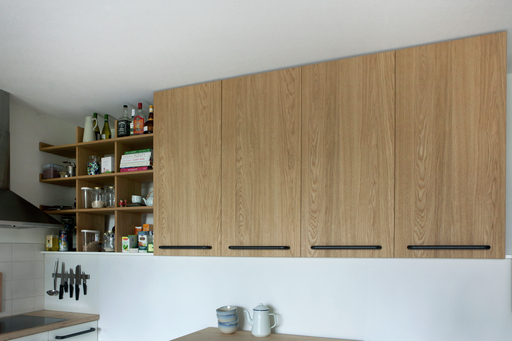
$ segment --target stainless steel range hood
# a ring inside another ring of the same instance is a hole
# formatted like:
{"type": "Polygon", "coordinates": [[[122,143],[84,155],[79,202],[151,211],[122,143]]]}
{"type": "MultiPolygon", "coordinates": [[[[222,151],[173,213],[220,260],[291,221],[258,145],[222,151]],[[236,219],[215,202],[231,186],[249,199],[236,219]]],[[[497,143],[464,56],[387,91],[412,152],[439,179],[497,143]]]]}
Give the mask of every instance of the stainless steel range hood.
{"type": "Polygon", "coordinates": [[[9,93],[0,90],[0,227],[21,228],[30,228],[39,227],[44,228],[49,227],[54,228],[64,226],[60,222],[42,211],[38,208],[29,202],[10,190],[10,136],[9,127],[10,105],[9,106],[10,97],[9,93]]]}

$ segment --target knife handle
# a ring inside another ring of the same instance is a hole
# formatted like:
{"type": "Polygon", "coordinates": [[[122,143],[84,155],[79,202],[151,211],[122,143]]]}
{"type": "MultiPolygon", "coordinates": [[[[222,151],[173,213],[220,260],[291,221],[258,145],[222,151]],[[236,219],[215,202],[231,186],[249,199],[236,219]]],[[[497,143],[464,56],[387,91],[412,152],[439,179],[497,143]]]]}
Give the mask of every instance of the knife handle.
{"type": "Polygon", "coordinates": [[[78,302],[79,298],[79,287],[76,283],[75,285],[75,298],[78,302]]]}
{"type": "Polygon", "coordinates": [[[83,294],[86,295],[87,295],[87,285],[84,281],[83,286],[83,294]]]}
{"type": "Polygon", "coordinates": [[[68,284],[67,280],[64,284],[64,290],[67,294],[68,290],[68,284]]]}
{"type": "Polygon", "coordinates": [[[59,295],[59,299],[63,299],[64,291],[64,286],[62,283],[60,286],[59,295]]]}
{"type": "Polygon", "coordinates": [[[70,298],[73,298],[73,292],[74,288],[73,285],[71,285],[69,286],[70,298]]]}

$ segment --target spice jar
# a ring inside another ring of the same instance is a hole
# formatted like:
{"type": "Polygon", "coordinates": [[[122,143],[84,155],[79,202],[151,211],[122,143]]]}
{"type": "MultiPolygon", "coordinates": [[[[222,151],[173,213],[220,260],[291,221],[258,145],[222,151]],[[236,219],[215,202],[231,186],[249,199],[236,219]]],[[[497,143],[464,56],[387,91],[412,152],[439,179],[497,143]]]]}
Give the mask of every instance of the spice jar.
{"type": "Polygon", "coordinates": [[[92,207],[95,208],[102,208],[105,206],[103,191],[101,187],[95,187],[92,192],[92,207]]]}
{"type": "Polygon", "coordinates": [[[103,247],[105,252],[114,252],[115,250],[115,235],[113,231],[109,230],[109,231],[104,233],[103,247]]]}
{"type": "Polygon", "coordinates": [[[105,207],[115,207],[115,190],[114,186],[107,186],[105,190],[104,197],[105,207]]]}

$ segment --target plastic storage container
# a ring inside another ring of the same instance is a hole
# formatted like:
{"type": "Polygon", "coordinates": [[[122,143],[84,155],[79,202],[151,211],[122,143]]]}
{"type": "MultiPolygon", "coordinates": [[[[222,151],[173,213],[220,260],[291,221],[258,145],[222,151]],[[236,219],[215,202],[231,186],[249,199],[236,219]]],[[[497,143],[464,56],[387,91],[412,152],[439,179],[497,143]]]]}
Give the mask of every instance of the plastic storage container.
{"type": "Polygon", "coordinates": [[[83,187],[81,188],[82,194],[82,207],[80,208],[92,208],[92,195],[93,193],[92,188],[88,187],[83,187]]]}
{"type": "Polygon", "coordinates": [[[100,232],[96,230],[83,230],[81,231],[82,235],[82,251],[87,252],[96,252],[100,251],[99,242],[99,238],[100,232]]]}
{"type": "Polygon", "coordinates": [[[42,178],[44,179],[59,178],[60,176],[59,172],[63,172],[65,169],[63,165],[51,164],[44,164],[42,168],[42,178]]]}

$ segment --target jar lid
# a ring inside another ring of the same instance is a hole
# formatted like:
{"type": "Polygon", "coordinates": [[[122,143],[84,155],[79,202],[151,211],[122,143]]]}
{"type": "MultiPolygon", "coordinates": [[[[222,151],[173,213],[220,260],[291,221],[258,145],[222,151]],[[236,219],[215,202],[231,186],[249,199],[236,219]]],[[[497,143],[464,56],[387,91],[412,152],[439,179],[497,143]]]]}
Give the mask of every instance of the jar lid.
{"type": "Polygon", "coordinates": [[[99,231],[97,230],[81,230],[81,232],[92,233],[100,234],[99,233],[99,231]]]}
{"type": "Polygon", "coordinates": [[[94,187],[94,189],[103,189],[101,187],[97,186],[98,187],[94,187]]]}
{"type": "Polygon", "coordinates": [[[90,190],[93,188],[87,187],[81,187],[82,190],[90,190]]]}

